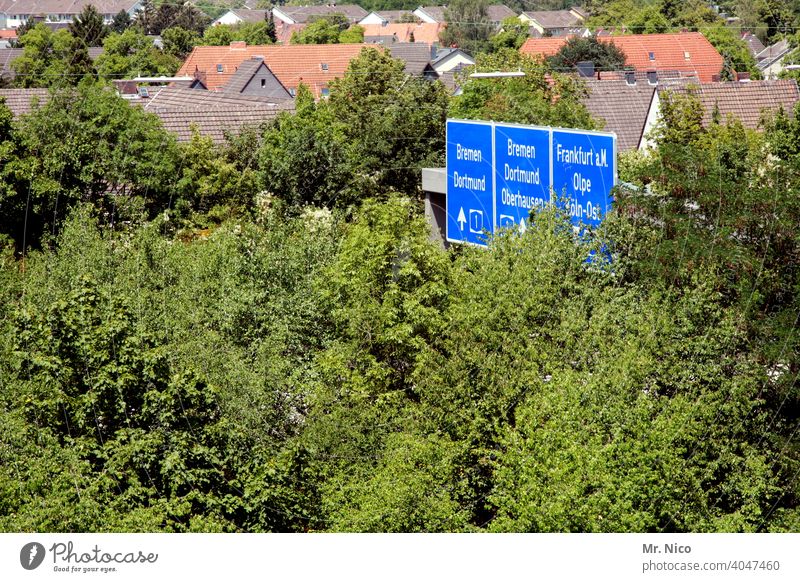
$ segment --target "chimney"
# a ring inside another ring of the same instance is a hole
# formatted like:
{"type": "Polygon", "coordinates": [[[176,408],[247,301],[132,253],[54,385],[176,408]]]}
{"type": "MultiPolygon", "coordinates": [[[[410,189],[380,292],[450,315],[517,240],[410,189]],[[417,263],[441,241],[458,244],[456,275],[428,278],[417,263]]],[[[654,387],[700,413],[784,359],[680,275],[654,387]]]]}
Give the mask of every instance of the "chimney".
{"type": "Polygon", "coordinates": [[[579,61],[576,65],[579,76],[583,78],[587,78],[594,77],[594,63],[591,61],[579,61]]]}

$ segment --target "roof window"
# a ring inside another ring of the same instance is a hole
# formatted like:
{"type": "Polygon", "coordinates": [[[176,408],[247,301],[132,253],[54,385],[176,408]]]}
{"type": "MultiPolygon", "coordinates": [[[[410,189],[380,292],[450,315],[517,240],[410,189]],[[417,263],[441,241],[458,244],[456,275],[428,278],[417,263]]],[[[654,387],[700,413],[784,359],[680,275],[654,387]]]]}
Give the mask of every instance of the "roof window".
{"type": "Polygon", "coordinates": [[[655,53],[653,52],[649,52],[649,60],[654,61],[655,59],[655,53]]]}
{"type": "Polygon", "coordinates": [[[647,74],[647,79],[649,84],[652,85],[657,85],[658,81],[657,71],[648,71],[647,74]]]}
{"type": "Polygon", "coordinates": [[[296,95],[296,90],[294,88],[290,88],[289,90],[289,94],[293,97],[297,96],[296,95]]]}
{"type": "Polygon", "coordinates": [[[222,73],[224,70],[224,68],[222,64],[217,64],[216,67],[216,69],[218,73],[222,73]]]}
{"type": "Polygon", "coordinates": [[[330,92],[329,89],[330,88],[322,88],[321,91],[321,96],[324,97],[329,97],[330,92]]]}
{"type": "Polygon", "coordinates": [[[636,85],[635,71],[626,71],[625,74],[625,80],[627,85],[636,85]]]}
{"type": "Polygon", "coordinates": [[[321,70],[326,71],[330,70],[329,69],[328,64],[326,63],[321,63],[321,70]]]}
{"type": "Polygon", "coordinates": [[[684,51],[684,56],[685,60],[690,60],[691,56],[689,51],[684,51]]]}

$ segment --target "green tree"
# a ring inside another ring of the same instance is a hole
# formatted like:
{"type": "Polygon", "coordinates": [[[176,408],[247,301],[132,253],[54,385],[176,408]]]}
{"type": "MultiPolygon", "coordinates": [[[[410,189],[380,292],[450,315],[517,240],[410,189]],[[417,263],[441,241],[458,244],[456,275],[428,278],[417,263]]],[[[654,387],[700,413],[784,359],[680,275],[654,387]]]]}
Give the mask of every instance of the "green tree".
{"type": "Polygon", "coordinates": [[[546,65],[516,51],[507,48],[490,55],[479,55],[474,70],[487,72],[520,70],[526,74],[522,77],[469,79],[464,83],[461,94],[451,100],[449,116],[468,119],[490,119],[501,121],[570,127],[594,128],[594,122],[581,101],[585,93],[585,87],[572,77],[550,72],[546,65]]]}
{"type": "Polygon", "coordinates": [[[121,10],[120,12],[115,15],[110,25],[110,30],[117,33],[121,33],[131,26],[133,22],[129,14],[125,10],[121,10]]]}
{"type": "Polygon", "coordinates": [[[200,41],[200,37],[195,32],[186,30],[179,27],[172,27],[164,30],[161,35],[163,43],[163,50],[165,54],[169,55],[181,60],[185,58],[200,41]]]}
{"type": "Polygon", "coordinates": [[[754,80],[760,78],[760,73],[755,60],[746,43],[730,28],[723,26],[704,27],[702,33],[724,58],[724,64],[721,73],[723,80],[734,80],[734,72],[748,72],[754,80]]]}
{"type": "Polygon", "coordinates": [[[136,76],[161,75],[170,76],[176,72],[180,65],[180,60],[172,55],[166,54],[154,47],[151,40],[135,27],[130,27],[122,33],[111,33],[105,40],[103,45],[104,51],[97,59],[96,66],[100,78],[109,79],[129,78],[136,76]]]}
{"type": "Polygon", "coordinates": [[[519,49],[528,37],[528,26],[520,21],[517,17],[509,17],[504,19],[498,32],[490,38],[492,49],[496,51],[503,48],[519,49]]]}
{"type": "Polygon", "coordinates": [[[97,47],[102,46],[102,42],[109,32],[108,27],[104,24],[102,16],[93,5],[87,5],[80,14],[75,16],[69,25],[68,30],[73,37],[81,41],[88,47],[97,47]]]}
{"type": "Polygon", "coordinates": [[[207,28],[203,35],[203,43],[208,45],[219,46],[225,46],[234,41],[243,41],[250,45],[261,45],[270,44],[274,42],[269,33],[269,27],[267,23],[263,22],[257,22],[253,23],[242,23],[234,25],[218,25],[207,28]]]}
{"type": "Polygon", "coordinates": [[[487,51],[490,47],[489,39],[494,31],[494,26],[490,23],[486,10],[489,0],[456,0],[448,5],[445,11],[445,19],[449,24],[440,34],[440,39],[442,46],[455,46],[472,55],[476,55],[481,52],[487,51]]]}
{"type": "Polygon", "coordinates": [[[338,42],[344,44],[358,44],[364,42],[364,28],[358,25],[354,25],[339,34],[338,42]]]}
{"type": "Polygon", "coordinates": [[[636,34],[646,34],[663,33],[668,32],[671,26],[670,22],[656,6],[647,6],[637,12],[626,21],[626,26],[631,33],[636,34]]]}
{"type": "Polygon", "coordinates": [[[347,30],[349,23],[345,16],[337,13],[331,15],[319,18],[311,22],[303,29],[292,33],[291,44],[335,44],[340,42],[339,36],[347,30]]]}
{"type": "Polygon", "coordinates": [[[579,62],[588,61],[594,63],[595,70],[606,71],[620,70],[624,67],[626,58],[624,53],[612,42],[601,41],[596,37],[585,38],[576,36],[568,39],[558,52],[547,60],[548,65],[556,71],[563,72],[571,72],[579,62]]]}
{"type": "Polygon", "coordinates": [[[85,77],[94,75],[93,66],[85,44],[71,35],[67,30],[60,30],[54,33],[43,24],[39,24],[20,39],[20,44],[23,49],[22,55],[12,61],[11,65],[15,72],[15,84],[20,87],[43,87],[76,85],[85,77]]]}
{"type": "Polygon", "coordinates": [[[139,218],[146,203],[159,209],[164,203],[163,197],[174,171],[174,138],[164,131],[156,117],[128,104],[108,88],[97,84],[84,84],[77,88],[56,91],[30,115],[23,118],[15,132],[16,156],[3,170],[4,179],[17,186],[1,201],[5,210],[4,231],[20,244],[38,246],[43,233],[56,233],[69,208],[82,201],[91,202],[104,211],[109,221],[139,218]]]}

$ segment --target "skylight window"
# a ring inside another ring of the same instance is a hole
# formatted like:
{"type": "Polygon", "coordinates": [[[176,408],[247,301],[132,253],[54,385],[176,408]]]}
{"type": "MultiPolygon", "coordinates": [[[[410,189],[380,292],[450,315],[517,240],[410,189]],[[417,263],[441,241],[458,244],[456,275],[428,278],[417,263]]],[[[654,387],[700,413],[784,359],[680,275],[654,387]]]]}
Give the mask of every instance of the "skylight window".
{"type": "Polygon", "coordinates": [[[217,64],[216,67],[216,69],[218,73],[222,73],[224,70],[224,68],[222,64],[217,64]]]}
{"type": "Polygon", "coordinates": [[[654,61],[655,59],[655,53],[653,52],[649,52],[649,60],[654,61]]]}
{"type": "Polygon", "coordinates": [[[324,72],[325,71],[329,70],[328,64],[326,63],[321,63],[321,68],[324,72]]]}

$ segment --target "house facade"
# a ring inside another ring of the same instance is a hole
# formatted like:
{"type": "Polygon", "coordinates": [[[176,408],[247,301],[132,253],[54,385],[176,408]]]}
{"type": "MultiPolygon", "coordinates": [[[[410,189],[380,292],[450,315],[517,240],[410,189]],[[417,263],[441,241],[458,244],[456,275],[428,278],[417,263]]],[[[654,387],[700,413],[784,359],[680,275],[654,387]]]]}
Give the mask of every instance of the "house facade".
{"type": "Polygon", "coordinates": [[[141,0],[0,0],[0,28],[17,28],[30,19],[56,23],[67,23],[82,12],[86,6],[93,5],[102,16],[106,23],[110,23],[117,14],[122,11],[126,12],[133,18],[142,7],[141,0]]]}

